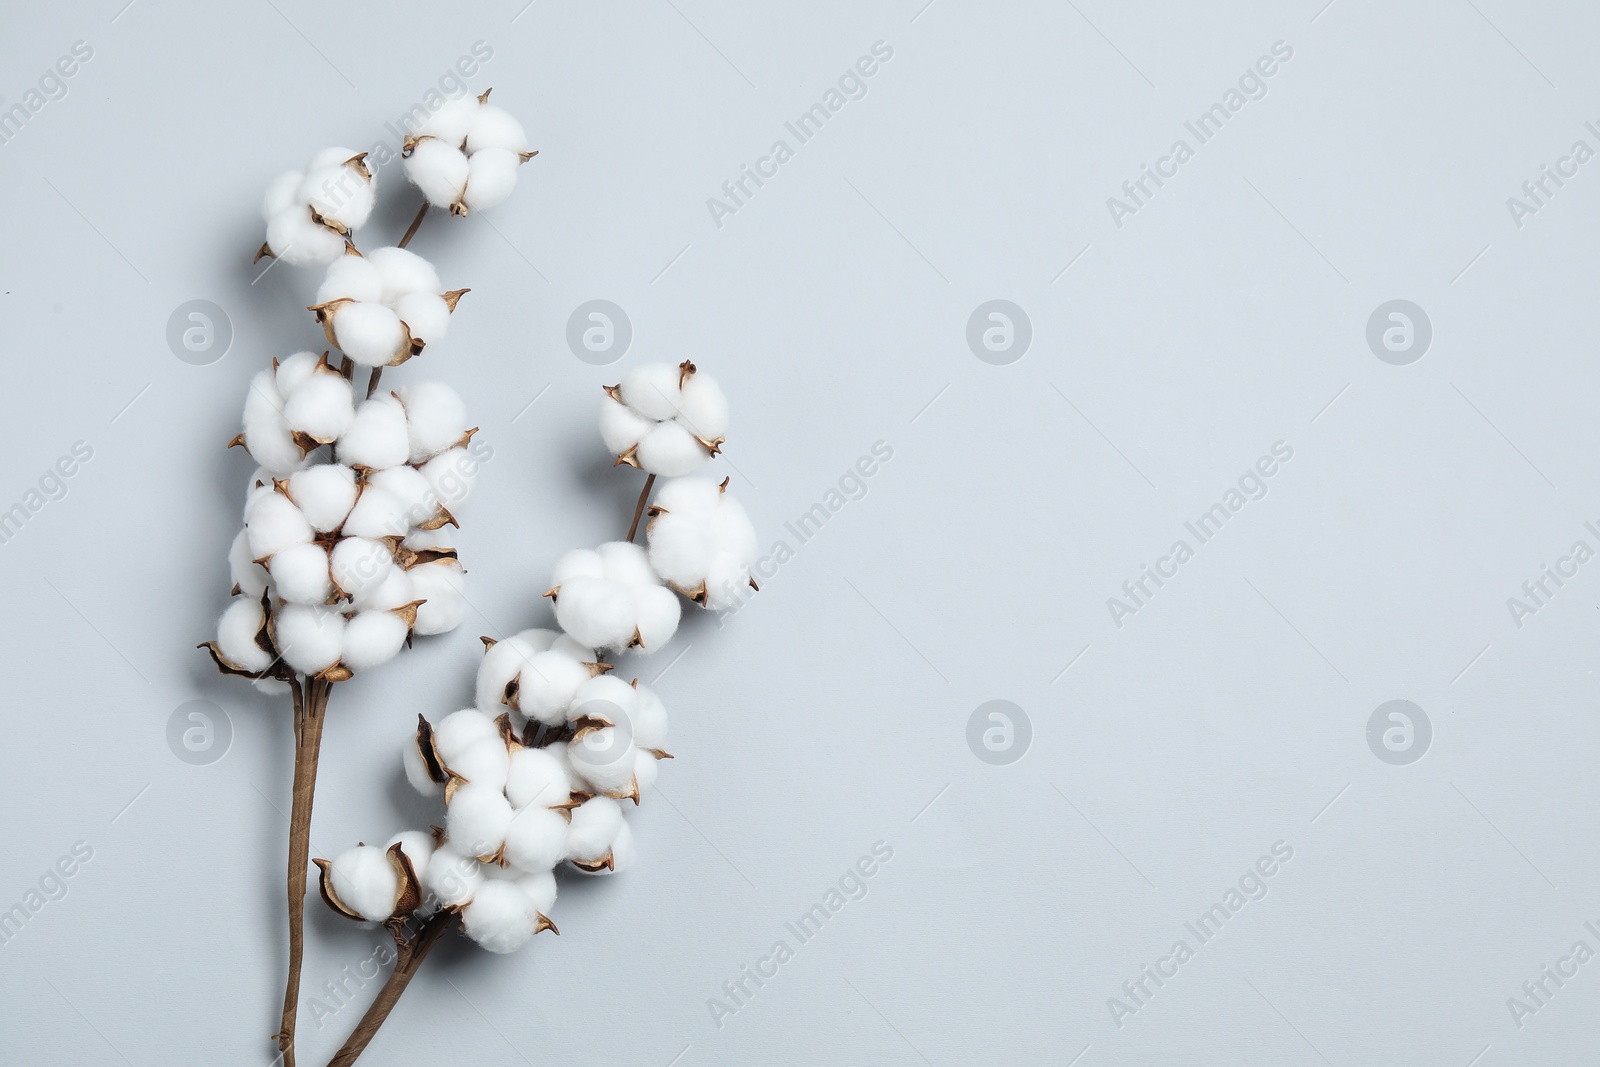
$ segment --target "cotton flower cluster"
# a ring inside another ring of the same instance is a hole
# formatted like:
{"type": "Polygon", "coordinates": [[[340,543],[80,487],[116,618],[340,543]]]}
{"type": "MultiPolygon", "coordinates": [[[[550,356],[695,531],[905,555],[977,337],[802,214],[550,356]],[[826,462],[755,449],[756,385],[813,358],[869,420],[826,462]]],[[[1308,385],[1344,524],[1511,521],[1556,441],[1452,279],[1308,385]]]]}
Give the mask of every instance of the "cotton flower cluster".
{"type": "Polygon", "coordinates": [[[738,605],[744,584],[759,589],[750,572],[758,553],[755,531],[740,503],[727,494],[728,479],[719,484],[704,476],[687,476],[666,481],[658,491],[648,511],[652,517],[648,526],[649,560],[655,571],[674,589],[702,607],[722,611],[738,605]]]}
{"type": "Polygon", "coordinates": [[[266,240],[256,257],[273,256],[296,267],[327,266],[346,252],[348,235],[365,224],[375,204],[374,175],[365,160],[366,154],[334,146],[314,155],[304,170],[284,172],[269,185],[261,208],[267,224],[266,240]]]}
{"type": "Polygon", "coordinates": [[[515,186],[520,166],[535,154],[528,150],[527,137],[520,123],[512,115],[487,102],[488,90],[478,97],[467,96],[451,101],[423,121],[415,135],[407,138],[402,153],[407,176],[421,191],[431,205],[462,215],[496,206],[508,199],[515,186]]]}
{"type": "Polygon", "coordinates": [[[290,357],[253,381],[245,410],[245,431],[238,439],[262,466],[250,481],[241,529],[228,552],[236,599],[222,615],[216,641],[209,646],[219,666],[229,673],[282,679],[294,673],[336,681],[388,662],[413,635],[449,632],[464,619],[463,572],[445,526],[457,525],[453,511],[468,498],[478,467],[461,399],[446,385],[424,381],[355,405],[347,379],[307,351],[290,357]],[[331,457],[313,462],[312,451],[329,444],[331,457]]]}
{"type": "Polygon", "coordinates": [[[445,291],[435,269],[426,259],[400,247],[385,247],[363,255],[353,252],[331,262],[311,309],[330,343],[359,364],[370,367],[395,366],[421,353],[425,345],[445,338],[450,318],[466,289],[445,291]]]}
{"type": "Polygon", "coordinates": [[[678,365],[656,364],[642,366],[628,373],[617,386],[606,387],[600,413],[600,430],[606,446],[617,458],[617,463],[630,465],[652,474],[675,477],[695,472],[711,457],[719,453],[727,431],[729,415],[727,400],[716,382],[688,360],[678,365]]]}

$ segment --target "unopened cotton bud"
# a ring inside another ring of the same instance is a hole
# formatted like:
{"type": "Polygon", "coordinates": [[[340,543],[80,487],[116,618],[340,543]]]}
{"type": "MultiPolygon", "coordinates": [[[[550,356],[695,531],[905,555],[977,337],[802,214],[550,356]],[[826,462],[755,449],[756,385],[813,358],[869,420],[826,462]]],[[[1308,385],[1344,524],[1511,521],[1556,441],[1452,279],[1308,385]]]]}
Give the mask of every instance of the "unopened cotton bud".
{"type": "Polygon", "coordinates": [[[384,849],[363,845],[340,854],[329,865],[327,874],[329,885],[338,901],[367,921],[382,922],[391,917],[401,890],[397,873],[384,849]]]}
{"type": "Polygon", "coordinates": [[[488,857],[496,855],[502,846],[514,812],[502,791],[502,786],[470,782],[454,792],[447,805],[446,830],[448,839],[459,848],[473,856],[488,857]]]}
{"type": "Polygon", "coordinates": [[[510,881],[489,881],[480,887],[471,902],[461,911],[464,932],[481,947],[496,953],[510,953],[523,946],[533,935],[537,927],[537,917],[528,896],[510,881]]]}
{"type": "Polygon", "coordinates": [[[329,533],[339,528],[355,503],[357,492],[355,473],[350,467],[340,464],[315,464],[292,473],[288,480],[288,495],[309,521],[315,531],[329,533]]]}
{"type": "Polygon", "coordinates": [[[263,606],[258,599],[241,598],[234,600],[222,614],[218,624],[217,647],[221,657],[238,669],[255,672],[266,670],[274,663],[274,655],[259,645],[258,638],[264,624],[263,606]]]}
{"type": "Polygon", "coordinates": [[[341,650],[345,619],[341,614],[318,605],[286,604],[275,616],[273,624],[274,641],[284,660],[295,670],[304,674],[315,674],[337,664],[341,650]]]}
{"type": "Polygon", "coordinates": [[[375,668],[393,659],[404,645],[409,629],[405,620],[398,615],[387,611],[364,611],[357,613],[348,620],[343,633],[340,660],[346,668],[357,673],[375,668]]]}

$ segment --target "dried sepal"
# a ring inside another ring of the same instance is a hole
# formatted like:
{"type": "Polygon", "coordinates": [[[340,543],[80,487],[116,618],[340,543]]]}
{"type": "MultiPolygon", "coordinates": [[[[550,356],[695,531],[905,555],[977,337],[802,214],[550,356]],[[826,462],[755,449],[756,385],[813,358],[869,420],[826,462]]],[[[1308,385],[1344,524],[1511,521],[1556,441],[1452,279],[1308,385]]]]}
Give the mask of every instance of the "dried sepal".
{"type": "Polygon", "coordinates": [[[582,860],[574,859],[570,862],[579,869],[589,873],[597,873],[602,870],[615,871],[615,860],[612,852],[609,848],[604,856],[594,860],[582,860]]]}
{"type": "Polygon", "coordinates": [[[450,777],[437,750],[432,724],[419,712],[415,743],[429,777],[435,784],[444,784],[450,777]]]}
{"type": "Polygon", "coordinates": [[[312,860],[319,869],[319,891],[326,905],[339,914],[355,921],[364,921],[363,917],[341,901],[332,884],[331,870],[333,866],[329,860],[319,857],[312,860]]]}
{"type": "Polygon", "coordinates": [[[555,923],[542,913],[536,911],[537,923],[535,929],[535,934],[542,932],[547,929],[559,936],[560,932],[555,923]]]}

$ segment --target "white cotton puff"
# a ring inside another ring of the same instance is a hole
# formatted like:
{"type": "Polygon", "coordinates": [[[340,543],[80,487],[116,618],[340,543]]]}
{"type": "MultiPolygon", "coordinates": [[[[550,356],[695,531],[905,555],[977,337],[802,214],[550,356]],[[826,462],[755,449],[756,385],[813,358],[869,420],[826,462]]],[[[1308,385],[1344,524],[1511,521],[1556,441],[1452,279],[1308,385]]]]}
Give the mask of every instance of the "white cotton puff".
{"type": "Polygon", "coordinates": [[[603,579],[577,578],[561,584],[555,606],[557,622],[578,641],[597,648],[622,649],[630,643],[637,626],[637,604],[631,590],[603,579]]]}
{"type": "Polygon", "coordinates": [[[549,807],[534,806],[524,808],[515,814],[506,831],[504,858],[510,866],[529,872],[547,871],[567,858],[568,822],[561,812],[549,807]]]}
{"type": "Polygon", "coordinates": [[[288,682],[277,678],[254,678],[249,680],[251,686],[264,695],[275,698],[287,696],[291,693],[291,688],[288,682]]]}
{"type": "Polygon", "coordinates": [[[657,695],[645,685],[641,684],[634,688],[635,701],[631,711],[634,744],[642,749],[658,750],[665,747],[668,727],[668,715],[665,705],[657,695]]]}
{"type": "Polygon", "coordinates": [[[724,437],[729,427],[729,406],[725,395],[716,381],[704,373],[696,371],[683,385],[678,396],[678,420],[699,437],[711,441],[724,437]]]}
{"type": "Polygon", "coordinates": [[[632,780],[634,786],[641,795],[653,788],[659,775],[659,760],[654,753],[636,747],[632,751],[634,765],[632,780]]]}
{"type": "Polygon", "coordinates": [[[595,549],[605,569],[605,578],[633,587],[646,587],[660,585],[662,580],[650,564],[646,550],[632,541],[614,541],[601,544],[595,549]]]}
{"type": "Polygon", "coordinates": [[[389,365],[405,348],[405,329],[397,313],[390,307],[374,302],[355,302],[340,306],[333,314],[333,332],[338,347],[355,362],[364,366],[377,367],[389,365]]]}
{"type": "Polygon", "coordinates": [[[537,920],[529,897],[510,881],[486,881],[462,912],[463,931],[481,947],[496,953],[511,953],[526,944],[537,928],[537,920]]]}
{"type": "Polygon", "coordinates": [[[345,238],[330,229],[315,222],[308,206],[297,204],[274,215],[268,222],[265,241],[273,255],[284,263],[299,267],[321,267],[333,262],[345,253],[345,238]]]}
{"type": "Polygon", "coordinates": [[[373,485],[367,485],[362,488],[354,506],[344,521],[341,530],[344,535],[376,539],[403,536],[410,526],[410,516],[403,501],[384,489],[373,485]]]}
{"type": "Polygon", "coordinates": [[[486,881],[482,866],[476,858],[466,854],[452,842],[447,841],[434,851],[429,860],[423,883],[425,890],[442,905],[459,907],[470,902],[486,881]]]}
{"type": "Polygon", "coordinates": [[[500,787],[470,782],[456,790],[448,804],[446,815],[446,831],[448,839],[464,852],[481,857],[493,856],[501,849],[514,812],[500,787]]]}
{"type": "Polygon", "coordinates": [[[480,105],[473,117],[471,125],[466,135],[466,150],[473,156],[487,150],[501,150],[514,154],[528,151],[528,138],[521,124],[513,115],[496,105],[484,102],[480,105]]]}
{"type": "Polygon", "coordinates": [[[448,765],[474,743],[486,739],[500,739],[499,728],[493,717],[473,708],[467,708],[451,713],[432,726],[434,745],[441,759],[448,765]]]}
{"type": "Polygon", "coordinates": [[[525,895],[536,912],[547,916],[553,911],[557,896],[557,882],[552,872],[546,871],[521,873],[512,881],[525,895]]]}
{"type": "Polygon", "coordinates": [[[612,674],[603,674],[586,680],[575,692],[569,711],[569,721],[587,718],[613,723],[627,722],[631,733],[631,721],[638,696],[633,686],[612,674]]]}
{"type": "Polygon", "coordinates": [[[676,589],[689,595],[703,586],[705,607],[723,611],[740,603],[758,552],[755,531],[741,505],[708,477],[686,477],[666,481],[652,503],[660,510],[648,526],[649,557],[657,572],[676,589]]]}
{"type": "Polygon", "coordinates": [[[433,519],[439,514],[439,502],[427,479],[414,467],[401,465],[370,473],[365,480],[368,486],[389,493],[399,502],[403,510],[407,528],[433,519]]]}
{"type": "Polygon", "coordinates": [[[336,372],[318,372],[291,393],[285,402],[284,415],[291,431],[304,433],[320,443],[326,444],[334,441],[349,430],[354,418],[354,401],[350,382],[336,372]]]}
{"type": "Polygon", "coordinates": [[[468,160],[468,178],[462,199],[470,211],[486,210],[505,202],[514,191],[522,161],[517,151],[499,148],[485,148],[472,153],[468,160]]]}
{"type": "Polygon", "coordinates": [[[547,725],[555,725],[564,721],[578,689],[593,676],[589,665],[597,662],[594,649],[583,648],[569,635],[563,634],[551,649],[535,654],[519,675],[517,700],[519,709],[526,717],[547,725]]]}
{"type": "Polygon", "coordinates": [[[352,598],[354,606],[364,611],[392,611],[410,604],[416,600],[414,584],[407,572],[395,566],[378,584],[365,586],[360,593],[352,598]]]}
{"type": "Polygon", "coordinates": [[[389,543],[358,536],[346,536],[334,545],[330,560],[331,578],[346,597],[353,597],[364,594],[386,579],[395,565],[389,543]]]}
{"type": "Polygon", "coordinates": [[[467,501],[475,484],[479,466],[477,459],[465,447],[454,447],[436,456],[421,465],[420,471],[440,503],[451,509],[458,507],[467,501]]]}
{"type": "Polygon", "coordinates": [[[609,848],[602,856],[610,855],[610,866],[603,866],[594,869],[574,863],[572,869],[582,874],[594,876],[604,876],[614,873],[620,873],[633,865],[637,856],[631,827],[625,822],[619,822],[609,848]]]}
{"type": "Polygon", "coordinates": [[[533,807],[546,808],[567,803],[572,787],[567,763],[556,756],[547,748],[522,748],[510,754],[505,790],[509,802],[517,809],[533,807]]]}
{"type": "Polygon", "coordinates": [[[692,473],[702,467],[710,457],[710,453],[682,423],[677,421],[667,421],[656,424],[640,441],[635,456],[641,468],[650,473],[666,477],[678,477],[692,473]]]}
{"type": "Polygon", "coordinates": [[[665,646],[676,632],[681,616],[681,606],[678,598],[663,586],[640,587],[636,592],[636,625],[640,649],[645,652],[653,652],[665,646]]]}
{"type": "Polygon", "coordinates": [[[498,792],[504,789],[509,771],[509,753],[505,743],[498,735],[493,738],[476,741],[445,761],[449,771],[475,785],[498,792]]]}
{"type": "Polygon", "coordinates": [[[450,306],[442,296],[433,292],[413,292],[400,297],[395,303],[394,310],[406,326],[408,334],[415,344],[423,346],[441,341],[447,336],[451,313],[450,306]]]}
{"type": "Polygon", "coordinates": [[[454,533],[450,527],[444,526],[433,530],[414,529],[408,532],[402,542],[403,547],[419,552],[431,550],[449,550],[454,548],[454,533]]]}
{"type": "Polygon", "coordinates": [[[253,377],[247,392],[242,418],[244,444],[254,460],[271,475],[284,476],[299,468],[304,458],[304,451],[294,440],[282,412],[283,402],[272,370],[262,370],[253,377]]]}
{"type": "Polygon", "coordinates": [[[274,625],[275,642],[285,662],[296,671],[305,674],[315,674],[337,663],[341,650],[345,619],[341,614],[318,605],[287,604],[275,614],[274,625]]]}
{"type": "Polygon", "coordinates": [[[295,353],[279,361],[274,372],[274,382],[280,396],[285,398],[316,374],[320,356],[307,350],[295,353]]]}
{"type": "Polygon", "coordinates": [[[313,530],[305,515],[284,495],[273,489],[264,488],[254,493],[247,504],[245,521],[252,558],[258,560],[268,557],[292,545],[312,541],[313,530]]]}
{"type": "Polygon", "coordinates": [[[463,95],[447,101],[420,123],[413,132],[416,136],[436,138],[449,145],[459,147],[465,143],[483,106],[475,96],[463,95]]]}
{"type": "Polygon", "coordinates": [[[350,670],[357,673],[375,668],[393,659],[403,646],[409,631],[407,624],[400,616],[387,611],[363,611],[355,614],[348,621],[343,632],[340,660],[350,670]]]}
{"type": "MultiPolygon", "coordinates": [[[[371,179],[350,162],[360,153],[351,152],[343,157],[326,150],[315,159],[298,191],[298,196],[322,217],[352,230],[358,229],[368,221],[375,202],[375,193],[371,179]]],[[[338,154],[349,150],[337,149],[338,154]]]]}
{"type": "Polygon", "coordinates": [[[433,780],[414,735],[407,738],[402,748],[402,766],[408,781],[421,795],[428,797],[442,796],[444,785],[433,780]]]}
{"type": "Polygon", "coordinates": [[[353,467],[380,469],[407,464],[410,453],[406,416],[400,401],[389,393],[365,400],[357,406],[352,426],[339,440],[336,447],[340,461],[353,467]]]}
{"type": "Polygon", "coordinates": [[[610,850],[624,824],[621,807],[616,799],[603,796],[595,796],[572,809],[569,829],[567,858],[581,861],[598,861],[610,850]]]}
{"type": "Polygon", "coordinates": [[[593,550],[576,550],[561,557],[554,570],[552,584],[557,587],[556,614],[561,627],[581,644],[593,648],[625,649],[638,633],[644,650],[651,651],[664,645],[676,630],[680,610],[676,598],[661,585],[643,548],[627,542],[611,542],[593,550]]]}
{"type": "Polygon", "coordinates": [[[231,579],[244,597],[258,601],[268,585],[270,576],[266,568],[254,561],[249,549],[248,532],[242,527],[231,544],[228,556],[231,579]]]}
{"type": "Polygon", "coordinates": [[[332,595],[328,554],[322,545],[315,543],[302,543],[289,546],[271,556],[268,566],[278,596],[289,603],[308,604],[324,604],[332,595]]]}
{"type": "Polygon", "coordinates": [[[218,622],[217,647],[222,657],[236,668],[256,672],[267,669],[274,661],[272,654],[261,648],[256,639],[264,622],[263,606],[257,599],[241,598],[234,600],[222,614],[218,622]]]}
{"type": "Polygon", "coordinates": [[[409,250],[396,247],[382,247],[367,253],[365,257],[377,271],[382,282],[383,302],[393,307],[402,296],[415,292],[442,293],[442,284],[437,271],[428,260],[409,250]]]}
{"type": "Polygon", "coordinates": [[[599,423],[602,439],[608,451],[617,455],[621,455],[637,445],[655,424],[626,405],[614,399],[608,393],[602,395],[599,423]]]}
{"type": "Polygon", "coordinates": [[[424,878],[428,864],[436,848],[432,835],[424,831],[409,830],[398,833],[385,843],[384,848],[386,852],[395,845],[399,843],[401,851],[409,862],[419,882],[424,878]]]}
{"type": "Polygon", "coordinates": [[[382,303],[383,285],[382,278],[377,269],[367,258],[355,255],[345,255],[330,264],[316,294],[316,304],[320,305],[342,299],[382,303]]]}
{"type": "Polygon", "coordinates": [[[672,419],[678,414],[680,368],[670,364],[647,364],[630,370],[622,379],[619,388],[624,404],[645,418],[660,421],[672,419]]]}
{"type": "Polygon", "coordinates": [[[633,792],[634,748],[631,737],[631,724],[625,715],[619,716],[615,725],[585,730],[583,736],[573,738],[567,745],[568,758],[574,773],[594,791],[613,796],[624,796],[633,792]]]}
{"type": "Polygon", "coordinates": [[[507,687],[516,678],[523,667],[541,647],[547,647],[554,634],[547,630],[529,630],[496,642],[486,649],[475,676],[475,706],[486,714],[497,715],[506,710],[505,696],[507,687]]]}
{"type": "Polygon", "coordinates": [[[268,185],[261,208],[263,221],[269,221],[276,215],[295,205],[303,178],[302,171],[289,171],[281,174],[268,185]]]}
{"type": "Polygon", "coordinates": [[[367,921],[383,922],[392,916],[400,890],[398,875],[384,849],[375,846],[361,845],[340,854],[332,860],[328,870],[329,883],[338,900],[367,921]]]}
{"type": "Polygon", "coordinates": [[[349,513],[357,497],[356,474],[351,468],[342,464],[315,464],[293,473],[288,479],[288,495],[317,532],[328,533],[337,530],[349,513]]]}
{"type": "Polygon", "coordinates": [[[469,428],[464,401],[454,389],[442,382],[425,381],[404,385],[397,393],[406,418],[411,463],[421,463],[459,444],[469,428]]]}
{"type": "Polygon", "coordinates": [[[448,632],[458,627],[466,616],[467,604],[464,594],[464,573],[458,561],[451,559],[444,559],[411,568],[409,572],[414,583],[416,597],[425,601],[419,607],[414,632],[424,636],[448,632]]]}
{"type": "Polygon", "coordinates": [[[433,206],[447,209],[459,201],[469,176],[469,162],[466,156],[453,144],[440,139],[426,138],[415,143],[410,154],[404,157],[404,166],[407,177],[433,206]]]}

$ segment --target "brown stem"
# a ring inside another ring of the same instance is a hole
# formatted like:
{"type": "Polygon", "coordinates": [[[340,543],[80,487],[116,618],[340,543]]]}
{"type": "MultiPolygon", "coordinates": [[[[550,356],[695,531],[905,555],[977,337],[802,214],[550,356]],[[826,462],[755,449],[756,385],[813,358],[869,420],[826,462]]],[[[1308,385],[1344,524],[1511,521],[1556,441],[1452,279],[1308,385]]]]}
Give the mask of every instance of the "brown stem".
{"type": "Polygon", "coordinates": [[[657,476],[652,473],[647,477],[637,502],[626,540],[630,542],[634,540],[642,515],[646,507],[649,495],[657,476]]]}
{"type": "Polygon", "coordinates": [[[341,355],[340,374],[348,381],[352,379],[354,371],[355,364],[348,355],[341,355]]]}
{"type": "Polygon", "coordinates": [[[370,375],[366,393],[366,397],[370,399],[374,394],[378,386],[381,376],[383,368],[378,366],[373,368],[370,375]]]}
{"type": "Polygon", "coordinates": [[[397,247],[406,248],[415,235],[428,211],[430,205],[425,199],[420,208],[402,237],[398,243],[397,247]]]}
{"type": "Polygon", "coordinates": [[[281,1028],[276,1036],[284,1067],[295,1067],[294,1041],[303,953],[303,915],[309,852],[309,833],[316,776],[325,712],[331,683],[297,678],[293,690],[295,710],[295,759],[287,870],[287,898],[290,950],[281,1028]]]}
{"type": "Polygon", "coordinates": [[[440,911],[424,922],[410,938],[403,938],[396,933],[397,957],[394,970],[349,1038],[329,1063],[328,1067],[348,1067],[355,1062],[387,1018],[432,947],[455,922],[455,913],[440,911]]]}

